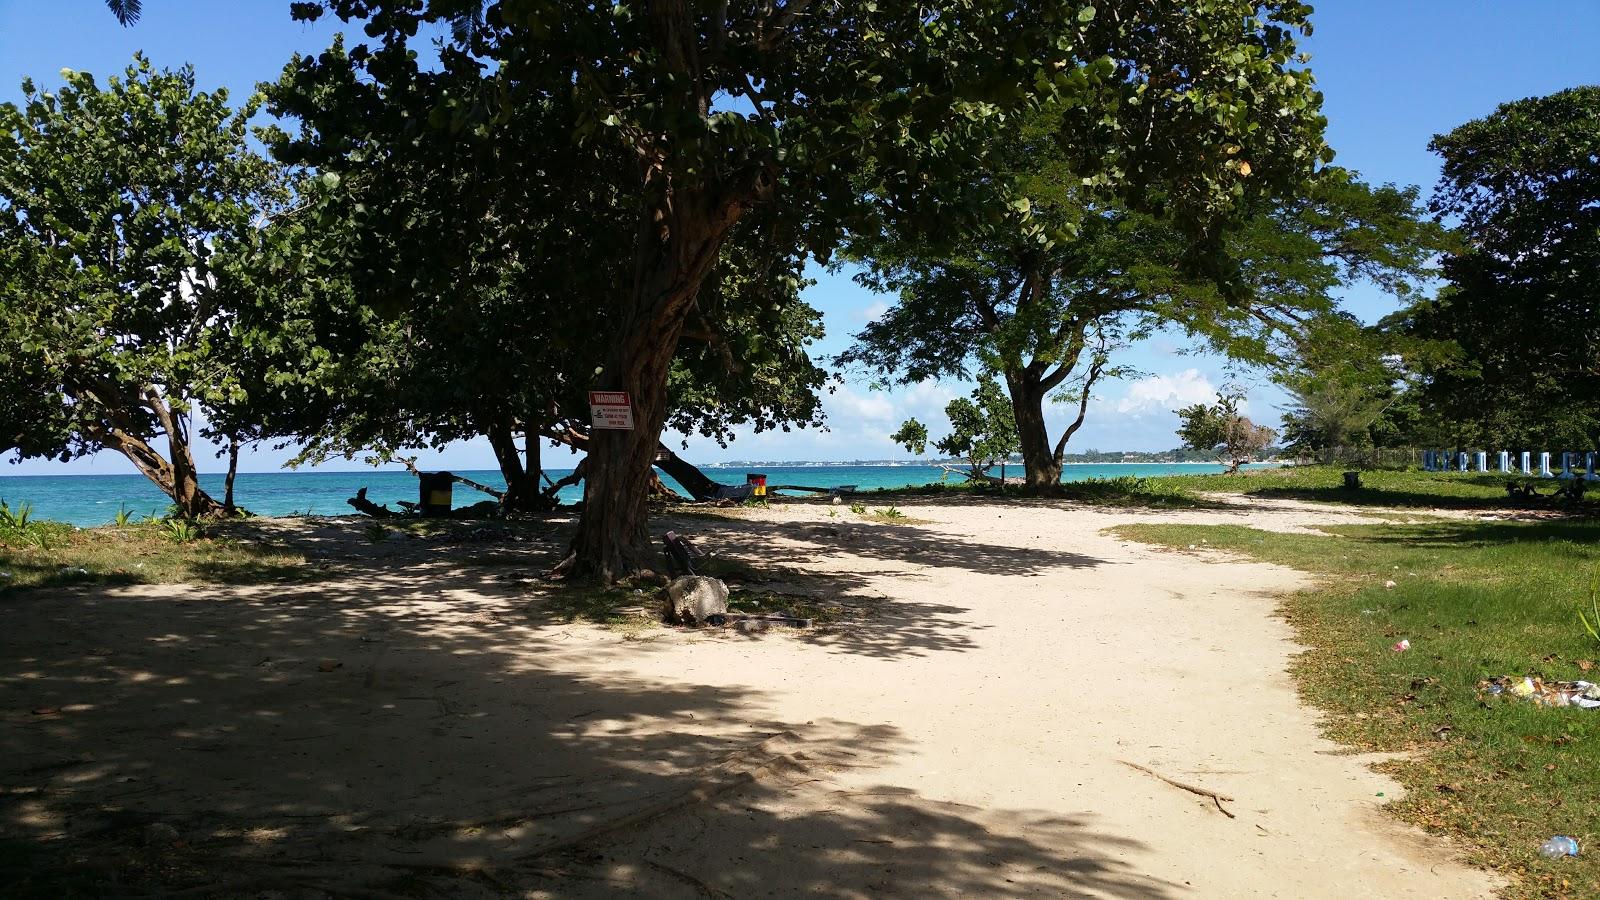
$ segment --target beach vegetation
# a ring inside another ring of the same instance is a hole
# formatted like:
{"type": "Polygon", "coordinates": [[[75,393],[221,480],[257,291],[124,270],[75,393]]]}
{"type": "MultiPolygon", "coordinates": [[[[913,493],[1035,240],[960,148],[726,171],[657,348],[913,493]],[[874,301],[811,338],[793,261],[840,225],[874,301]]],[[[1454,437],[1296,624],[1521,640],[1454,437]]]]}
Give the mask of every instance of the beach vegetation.
{"type": "MultiPolygon", "coordinates": [[[[968,467],[964,475],[968,481],[993,480],[988,473],[996,464],[1002,466],[1018,449],[1017,430],[1011,403],[993,377],[983,376],[969,398],[958,397],[950,401],[944,410],[950,426],[949,434],[931,443],[945,456],[965,459],[968,467]]],[[[905,421],[891,438],[915,455],[924,455],[929,443],[929,432],[924,424],[914,418],[905,421]]]]}
{"type": "Polygon", "coordinates": [[[1600,449],[1600,412],[1591,399],[1600,394],[1600,232],[1600,156],[1600,86],[1589,85],[1503,104],[1491,114],[1436,136],[1429,147],[1440,157],[1443,171],[1431,201],[1436,214],[1456,220],[1466,239],[1442,260],[1441,271],[1447,282],[1434,296],[1392,316],[1386,326],[1415,343],[1409,363],[1423,374],[1420,397],[1431,415],[1448,424],[1449,444],[1555,450],[1600,449]]]}
{"type": "Polygon", "coordinates": [[[1239,411],[1245,399],[1241,393],[1225,392],[1218,394],[1214,404],[1195,404],[1178,411],[1180,423],[1178,435],[1189,449],[1212,452],[1228,466],[1226,474],[1236,474],[1243,464],[1257,460],[1273,443],[1277,435],[1273,429],[1257,425],[1239,411]]]}
{"type": "Polygon", "coordinates": [[[0,449],[24,458],[71,459],[105,449],[122,453],[192,519],[226,512],[196,481],[195,432],[214,435],[245,393],[233,313],[252,289],[249,259],[264,217],[288,199],[279,169],[251,149],[248,123],[258,107],[255,99],[230,109],[226,91],[198,91],[193,70],[159,71],[141,55],[122,74],[100,81],[86,73],[62,70],[62,84],[51,90],[25,79],[20,104],[0,104],[0,389],[8,398],[0,407],[0,449]]]}
{"type": "Polygon", "coordinates": [[[300,553],[257,542],[248,542],[223,534],[207,536],[192,522],[177,529],[161,520],[156,523],[131,522],[124,527],[77,528],[64,523],[33,519],[24,531],[0,528],[0,573],[0,594],[16,590],[74,584],[245,583],[302,579],[312,574],[300,553]]]}
{"type": "Polygon", "coordinates": [[[885,313],[863,329],[838,361],[891,382],[908,383],[993,372],[1003,379],[1014,408],[1027,483],[1034,491],[1053,491],[1060,481],[1068,443],[1089,415],[1091,394],[1104,381],[1133,373],[1110,362],[1116,351],[1156,333],[1186,335],[1195,345],[1250,363],[1280,365],[1303,357],[1307,347],[1358,354],[1345,340],[1346,320],[1338,314],[1337,293],[1348,284],[1367,280],[1398,298],[1409,298],[1432,272],[1432,259],[1448,241],[1445,229],[1429,220],[1415,189],[1368,185],[1357,173],[1331,166],[1309,171],[1321,139],[1272,147],[1227,145],[1216,158],[1234,165],[1235,194],[1200,238],[1166,212],[1161,188],[1118,201],[1084,187],[1072,160],[1037,122],[997,138],[998,177],[986,183],[1001,214],[971,223],[938,222],[936,233],[885,230],[860,236],[850,245],[853,257],[867,266],[859,281],[898,298],[885,313]],[[1046,404],[1066,404],[1066,421],[1053,433],[1046,423],[1046,404]]]}

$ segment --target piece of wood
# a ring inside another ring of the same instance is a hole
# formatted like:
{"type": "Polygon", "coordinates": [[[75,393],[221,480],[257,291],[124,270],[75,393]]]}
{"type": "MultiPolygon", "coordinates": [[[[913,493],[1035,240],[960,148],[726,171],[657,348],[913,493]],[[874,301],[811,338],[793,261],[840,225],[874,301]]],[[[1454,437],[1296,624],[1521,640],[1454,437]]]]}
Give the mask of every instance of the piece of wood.
{"type": "MultiPolygon", "coordinates": [[[[453,473],[448,473],[453,481],[470,487],[487,494],[498,500],[504,500],[504,492],[453,473]]],[[[411,459],[406,459],[402,461],[408,471],[420,478],[423,473],[415,465],[415,461],[411,459]]]]}
{"type": "Polygon", "coordinates": [[[358,491],[356,496],[348,499],[347,503],[360,512],[374,518],[392,518],[401,515],[384,506],[380,506],[367,499],[368,488],[362,487],[358,491]]]}
{"type": "Polygon", "coordinates": [[[1231,819],[1237,817],[1222,806],[1223,801],[1233,802],[1233,798],[1207,789],[1175,780],[1144,766],[1125,760],[1117,760],[1123,764],[1135,770],[1142,772],[1177,788],[1212,799],[1218,810],[1231,819]]]}

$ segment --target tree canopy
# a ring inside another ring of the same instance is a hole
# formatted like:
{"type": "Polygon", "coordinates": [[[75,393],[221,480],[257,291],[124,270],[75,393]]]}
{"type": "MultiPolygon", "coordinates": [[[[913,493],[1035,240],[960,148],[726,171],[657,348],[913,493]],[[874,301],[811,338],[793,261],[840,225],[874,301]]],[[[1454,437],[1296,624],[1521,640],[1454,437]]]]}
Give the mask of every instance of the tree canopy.
{"type": "Polygon", "coordinates": [[[1084,421],[1090,392],[1100,379],[1116,372],[1107,362],[1114,349],[1164,328],[1177,328],[1212,349],[1253,363],[1303,355],[1302,348],[1332,334],[1315,324],[1333,318],[1340,286],[1366,279],[1403,298],[1429,273],[1432,257],[1444,243],[1444,231],[1426,219],[1414,189],[1369,186],[1347,170],[1325,167],[1289,193],[1248,198],[1223,233],[1211,268],[1192,264],[1193,240],[1171,217],[1094,199],[1065,177],[1045,177],[1063,163],[1047,145],[1030,151],[1024,143],[1004,180],[1027,199],[1024,217],[1013,203],[1003,225],[981,224],[959,237],[880,236],[855,245],[870,267],[863,282],[898,294],[898,302],[864,330],[841,360],[905,383],[993,369],[1004,376],[1013,404],[1030,485],[1040,490],[1058,483],[1067,442],[1084,421]],[[1076,405],[1076,415],[1053,440],[1045,427],[1044,402],[1053,395],[1076,405]],[[1041,241],[1028,238],[1027,223],[1047,223],[1059,236],[1041,241]],[[953,254],[943,248],[952,240],[963,242],[953,254]]]}
{"type": "Polygon", "coordinates": [[[122,452],[189,517],[219,513],[222,506],[198,486],[192,450],[199,416],[214,430],[249,399],[238,345],[237,312],[259,286],[250,264],[262,220],[288,198],[282,172],[248,148],[248,121],[258,101],[230,110],[225,91],[198,92],[192,70],[158,71],[141,56],[119,77],[110,77],[103,86],[88,74],[64,70],[62,87],[46,91],[25,80],[23,104],[0,104],[0,445],[22,457],[71,458],[105,448],[122,452]]]}
{"type": "Polygon", "coordinates": [[[1229,474],[1236,472],[1243,464],[1259,459],[1277,437],[1273,429],[1257,425],[1239,411],[1244,396],[1235,392],[1218,393],[1216,402],[1212,404],[1195,404],[1179,411],[1180,427],[1177,434],[1187,448],[1210,453],[1227,464],[1229,474]]]}
{"type": "Polygon", "coordinates": [[[1600,446],[1600,414],[1591,400],[1600,387],[1600,218],[1600,87],[1588,86],[1502,105],[1494,113],[1436,137],[1429,147],[1443,159],[1443,173],[1432,204],[1437,215],[1458,220],[1466,245],[1445,259],[1442,268],[1448,283],[1435,297],[1406,311],[1391,324],[1425,345],[1418,358],[1428,373],[1423,395],[1431,411],[1455,424],[1455,441],[1513,446],[1540,445],[1584,449],[1600,446]]]}
{"type": "MultiPolygon", "coordinates": [[[[490,137],[520,116],[540,115],[546,142],[621,161],[616,182],[629,246],[612,260],[624,274],[604,308],[606,356],[582,388],[627,391],[633,403],[637,431],[596,433],[590,441],[584,512],[569,569],[611,580],[648,567],[651,558],[644,528],[644,479],[669,413],[668,391],[679,347],[701,293],[742,221],[762,210],[797,250],[826,258],[845,232],[872,222],[931,221],[966,204],[965,179],[989,148],[992,129],[1048,99],[1057,118],[1056,141],[1097,189],[1117,191],[1172,175],[1164,200],[1174,216],[1204,234],[1211,219],[1246,193],[1240,184],[1251,169],[1222,150],[1239,146],[1259,158],[1259,178],[1274,181],[1320,153],[1320,121],[1309,79],[1289,70],[1295,32],[1305,26],[1308,6],[1211,0],[1178,10],[1144,2],[995,4],[964,1],[817,6],[810,3],[700,5],[636,2],[600,7],[545,0],[502,0],[482,8],[457,2],[329,2],[294,4],[299,17],[333,14],[365,23],[368,40],[349,51],[298,63],[296,112],[307,127],[301,144],[334,155],[370,128],[358,107],[316,100],[320,86],[347,80],[351,70],[382,95],[407,95],[416,77],[416,35],[474,16],[441,53],[441,70],[478,68],[481,88],[438,94],[416,125],[490,137]]],[[[580,232],[592,224],[560,214],[564,172],[528,170],[530,186],[553,203],[546,218],[580,232]]]]}

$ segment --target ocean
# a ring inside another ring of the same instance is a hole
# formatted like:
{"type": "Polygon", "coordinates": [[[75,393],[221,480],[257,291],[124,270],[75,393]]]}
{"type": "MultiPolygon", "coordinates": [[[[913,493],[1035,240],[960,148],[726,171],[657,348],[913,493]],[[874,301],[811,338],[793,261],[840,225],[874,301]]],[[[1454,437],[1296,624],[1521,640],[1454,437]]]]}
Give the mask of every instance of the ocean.
{"type": "MultiPolygon", "coordinates": [[[[238,474],[235,487],[236,504],[261,516],[353,514],[345,501],[366,486],[369,500],[396,508],[396,500],[417,501],[417,479],[403,469],[371,469],[351,471],[288,471],[238,474]]],[[[34,516],[86,527],[110,523],[121,507],[137,516],[164,514],[169,500],[140,475],[54,475],[0,476],[0,496],[14,508],[24,502],[32,504],[34,516]]],[[[828,488],[854,484],[859,491],[939,482],[945,473],[937,467],[915,465],[887,466],[814,465],[808,466],[736,467],[702,466],[702,470],[715,481],[742,485],[748,472],[766,473],[770,485],[792,484],[828,488]]],[[[1066,466],[1063,481],[1130,476],[1143,477],[1221,472],[1221,465],[1183,464],[1075,464],[1066,466]]],[[[457,474],[496,488],[505,486],[498,471],[461,471],[457,474]]],[[[455,505],[464,506],[489,497],[458,483],[454,488],[455,505]]],[[[223,497],[223,474],[201,474],[200,483],[219,500],[223,497]]],[[[561,499],[569,503],[581,498],[581,487],[564,489],[561,499]]],[[[1021,464],[1008,468],[1008,474],[1021,475],[1021,464]]],[[[549,470],[554,479],[566,474],[568,470],[549,470]]]]}

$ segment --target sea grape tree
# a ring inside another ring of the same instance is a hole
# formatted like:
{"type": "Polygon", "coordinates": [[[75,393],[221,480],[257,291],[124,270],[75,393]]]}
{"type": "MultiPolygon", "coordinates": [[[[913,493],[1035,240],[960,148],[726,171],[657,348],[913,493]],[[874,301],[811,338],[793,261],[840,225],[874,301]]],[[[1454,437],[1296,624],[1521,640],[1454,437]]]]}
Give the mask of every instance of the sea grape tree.
{"type": "Polygon", "coordinates": [[[257,289],[248,261],[264,217],[286,200],[281,171],[250,149],[246,139],[256,100],[230,110],[226,91],[198,92],[192,70],[158,71],[141,55],[123,74],[100,83],[89,74],[63,70],[63,86],[51,91],[25,80],[21,105],[0,104],[0,446],[20,457],[67,459],[105,449],[120,452],[172,499],[182,516],[199,517],[224,511],[197,483],[194,446],[207,421],[227,419],[226,410],[248,401],[239,374],[235,326],[238,304],[257,289]]]}

